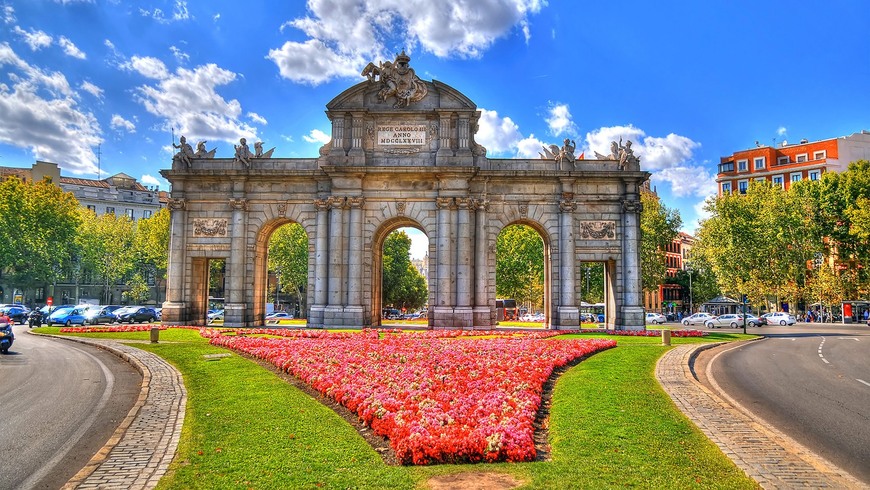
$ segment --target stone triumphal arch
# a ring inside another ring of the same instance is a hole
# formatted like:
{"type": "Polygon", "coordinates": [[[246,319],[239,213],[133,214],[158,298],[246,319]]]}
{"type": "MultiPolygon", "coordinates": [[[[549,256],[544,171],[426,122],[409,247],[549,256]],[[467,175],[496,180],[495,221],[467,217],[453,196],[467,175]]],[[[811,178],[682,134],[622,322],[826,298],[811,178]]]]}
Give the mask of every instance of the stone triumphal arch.
{"type": "Polygon", "coordinates": [[[444,82],[419,80],[403,52],[394,61],[368,65],[362,74],[368,79],[347,89],[328,103],[326,113],[332,125],[332,138],[316,158],[298,159],[275,158],[257,142],[253,152],[242,139],[233,158],[217,158],[199,142],[196,151],[184,140],[170,168],[160,173],[173,184],[169,206],[172,214],[167,296],[163,311],[164,323],[199,324],[206,322],[208,260],[225,259],[225,325],[252,326],[264,324],[268,242],[273,230],[284,223],[297,222],[305,229],[309,242],[307,298],[309,327],[380,326],[382,243],[389,232],[404,225],[419,228],[429,237],[429,326],[436,328],[486,328],[495,325],[495,241],[501,229],[512,224],[527,224],[540,232],[545,244],[545,312],[550,328],[576,328],[579,323],[579,277],[584,263],[604,263],[607,328],[644,329],[639,256],[640,188],[650,174],[642,171],[629,143],[613,142],[611,154],[576,160],[573,141],[542,148],[541,159],[494,159],[474,140],[480,114],[471,100],[444,82]]]}

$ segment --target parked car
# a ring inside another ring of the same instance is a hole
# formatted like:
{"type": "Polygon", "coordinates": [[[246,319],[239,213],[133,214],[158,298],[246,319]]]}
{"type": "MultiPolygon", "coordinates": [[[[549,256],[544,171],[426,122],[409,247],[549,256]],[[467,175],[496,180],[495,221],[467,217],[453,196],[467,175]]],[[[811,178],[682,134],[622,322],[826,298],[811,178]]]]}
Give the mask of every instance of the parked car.
{"type": "Polygon", "coordinates": [[[796,321],[795,317],[787,313],[783,312],[772,312],[766,314],[762,316],[766,321],[768,325],[779,325],[783,326],[790,325],[794,325],[796,321]]]}
{"type": "Polygon", "coordinates": [[[284,311],[277,311],[265,316],[266,320],[273,320],[292,319],[294,318],[292,314],[284,311]]]}
{"type": "Polygon", "coordinates": [[[78,324],[83,326],[85,323],[85,316],[86,306],[82,306],[78,307],[69,307],[61,308],[51,313],[46,322],[49,327],[55,324],[61,324],[65,326],[70,326],[73,324],[78,324]]]}
{"type": "Polygon", "coordinates": [[[21,305],[11,305],[0,308],[0,315],[4,315],[8,316],[13,323],[17,322],[22,325],[27,323],[28,318],[30,311],[28,308],[21,305]]]}
{"type": "Polygon", "coordinates": [[[692,315],[683,319],[682,322],[683,325],[694,325],[699,324],[703,325],[709,320],[714,317],[708,313],[703,312],[699,312],[692,315]]]}
{"type": "Polygon", "coordinates": [[[140,323],[144,322],[151,323],[157,319],[158,315],[154,308],[150,307],[143,307],[135,306],[126,308],[122,311],[118,310],[115,312],[117,319],[116,321],[120,323],[140,323]]]}
{"type": "Polygon", "coordinates": [[[651,324],[662,324],[666,322],[667,318],[663,315],[659,313],[652,312],[648,312],[646,315],[646,323],[651,324]]]}
{"type": "MultiPolygon", "coordinates": [[[[711,318],[705,322],[705,326],[709,328],[716,328],[724,326],[728,326],[732,328],[742,327],[744,323],[744,316],[741,312],[734,314],[726,314],[711,318]]],[[[752,327],[758,327],[762,324],[762,320],[750,314],[746,314],[746,325],[752,327]]]]}
{"type": "Polygon", "coordinates": [[[212,310],[207,313],[207,322],[210,323],[217,321],[224,321],[224,309],[219,310],[212,310]]]}
{"type": "Polygon", "coordinates": [[[119,305],[97,305],[89,308],[85,314],[86,323],[91,324],[112,323],[116,321],[117,317],[114,312],[122,307],[119,305]]]}

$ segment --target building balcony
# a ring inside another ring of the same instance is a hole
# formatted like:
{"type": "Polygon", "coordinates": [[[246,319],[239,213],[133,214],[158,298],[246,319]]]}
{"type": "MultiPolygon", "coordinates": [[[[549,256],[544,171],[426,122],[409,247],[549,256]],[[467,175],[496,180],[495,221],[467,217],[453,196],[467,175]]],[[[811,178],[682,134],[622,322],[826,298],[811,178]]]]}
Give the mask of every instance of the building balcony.
{"type": "Polygon", "coordinates": [[[720,163],[718,166],[718,173],[730,173],[734,172],[735,168],[734,166],[734,162],[732,161],[733,162],[720,163]]]}

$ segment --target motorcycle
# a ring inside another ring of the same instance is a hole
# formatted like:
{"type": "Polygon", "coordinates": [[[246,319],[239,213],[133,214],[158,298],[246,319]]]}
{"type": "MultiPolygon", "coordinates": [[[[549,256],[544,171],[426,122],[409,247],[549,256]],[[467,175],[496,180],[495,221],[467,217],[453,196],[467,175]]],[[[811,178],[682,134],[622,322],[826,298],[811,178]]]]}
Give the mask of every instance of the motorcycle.
{"type": "Polygon", "coordinates": [[[42,312],[37,309],[29,313],[28,320],[29,328],[37,327],[41,327],[43,318],[42,312]]]}
{"type": "Polygon", "coordinates": [[[14,334],[12,329],[12,325],[8,323],[0,323],[0,353],[7,354],[9,349],[12,345],[14,340],[14,334]]]}

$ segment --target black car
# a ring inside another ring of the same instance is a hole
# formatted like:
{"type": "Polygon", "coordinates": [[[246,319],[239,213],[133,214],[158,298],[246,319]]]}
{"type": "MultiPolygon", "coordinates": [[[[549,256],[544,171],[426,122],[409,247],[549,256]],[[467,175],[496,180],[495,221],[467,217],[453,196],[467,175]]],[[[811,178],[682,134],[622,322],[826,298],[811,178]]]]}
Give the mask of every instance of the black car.
{"type": "Polygon", "coordinates": [[[121,308],[121,305],[109,305],[105,306],[97,306],[89,308],[85,316],[85,322],[89,324],[112,323],[116,322],[116,316],[113,312],[121,308]]]}
{"type": "Polygon", "coordinates": [[[23,307],[19,306],[8,306],[0,309],[0,316],[4,315],[8,316],[13,323],[26,324],[28,319],[29,310],[23,307]]]}
{"type": "Polygon", "coordinates": [[[121,312],[117,314],[117,322],[122,323],[135,323],[146,322],[151,323],[155,321],[159,316],[154,308],[150,307],[140,307],[136,308],[126,308],[122,311],[116,310],[121,312]]]}

